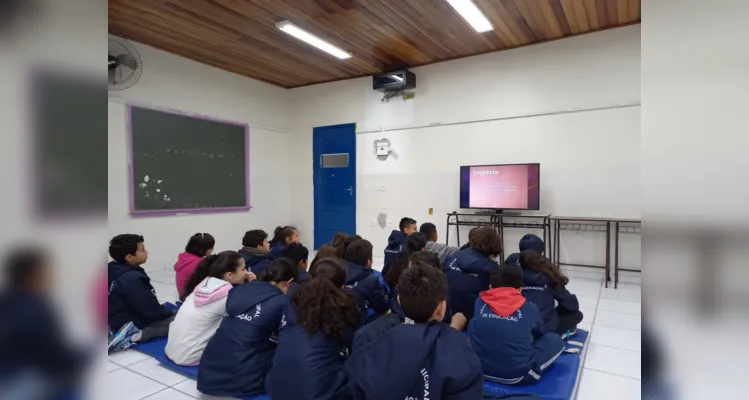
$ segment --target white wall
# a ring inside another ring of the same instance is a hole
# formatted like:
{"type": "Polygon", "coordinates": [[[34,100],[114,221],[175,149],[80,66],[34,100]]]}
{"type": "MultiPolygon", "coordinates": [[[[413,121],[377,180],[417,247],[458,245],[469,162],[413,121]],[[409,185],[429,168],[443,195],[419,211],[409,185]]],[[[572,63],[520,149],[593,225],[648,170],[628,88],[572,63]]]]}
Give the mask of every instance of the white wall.
{"type": "MultiPolygon", "coordinates": [[[[357,132],[396,129],[382,133],[362,133],[357,136],[357,230],[373,242],[376,253],[381,253],[390,229],[370,226],[378,212],[386,212],[395,225],[400,217],[409,215],[421,222],[431,220],[444,231],[445,213],[458,209],[458,166],[462,164],[541,162],[542,201],[541,212],[561,215],[639,218],[640,136],[640,26],[631,26],[553,42],[448,62],[414,69],[417,79],[416,98],[407,102],[397,99],[382,104],[380,94],[371,89],[371,77],[307,87],[292,90],[292,183],[295,194],[291,201],[291,218],[300,229],[304,242],[313,242],[312,127],[357,122],[357,132]],[[388,137],[398,155],[379,162],[371,153],[373,139],[388,137]],[[544,116],[533,115],[574,110],[586,110],[632,104],[636,106],[544,116]],[[386,183],[387,192],[373,191],[377,183],[386,183]],[[502,120],[460,124],[485,119],[502,120]],[[434,216],[427,215],[428,208],[434,208],[434,216]],[[435,125],[420,130],[408,128],[435,125]]],[[[563,237],[562,259],[579,263],[602,263],[604,247],[601,235],[569,235],[563,237]]],[[[639,237],[624,236],[622,266],[639,266],[639,237]]],[[[507,236],[506,246],[513,250],[522,231],[507,236]]]]}
{"type": "Polygon", "coordinates": [[[143,59],[144,73],[136,85],[124,91],[110,92],[108,129],[109,139],[109,172],[108,237],[121,233],[138,233],[144,235],[149,253],[148,269],[170,268],[192,234],[199,232],[209,232],[217,238],[216,251],[240,248],[242,235],[246,230],[259,228],[270,232],[278,224],[290,223],[289,147],[291,142],[289,133],[289,91],[227,72],[135,43],[143,59]],[[250,124],[250,192],[252,209],[248,212],[177,216],[147,217],[132,218],[129,214],[125,103],[173,109],[250,124]]]}

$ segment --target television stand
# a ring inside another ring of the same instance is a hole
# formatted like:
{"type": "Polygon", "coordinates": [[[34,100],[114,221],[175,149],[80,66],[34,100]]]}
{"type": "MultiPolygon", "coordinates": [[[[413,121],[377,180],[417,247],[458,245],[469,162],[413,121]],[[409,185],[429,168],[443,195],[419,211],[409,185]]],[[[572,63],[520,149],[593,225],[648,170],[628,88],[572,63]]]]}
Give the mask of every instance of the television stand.
{"type": "Polygon", "coordinates": [[[486,209],[484,210],[478,210],[474,212],[475,215],[480,216],[490,216],[495,215],[514,216],[520,215],[523,213],[520,211],[513,210],[491,209],[486,209]]]}
{"type": "MultiPolygon", "coordinates": [[[[460,237],[460,227],[477,227],[488,226],[497,230],[503,243],[503,248],[499,255],[502,264],[504,261],[504,228],[511,228],[522,229],[527,232],[535,230],[541,230],[543,239],[548,250],[547,254],[553,254],[551,221],[549,214],[527,214],[513,210],[510,211],[489,209],[491,210],[477,210],[471,213],[462,213],[455,211],[447,214],[445,237],[445,243],[450,245],[450,235],[451,227],[456,226],[456,242],[457,246],[461,246],[460,237]]],[[[517,244],[512,244],[513,249],[517,244]]]]}

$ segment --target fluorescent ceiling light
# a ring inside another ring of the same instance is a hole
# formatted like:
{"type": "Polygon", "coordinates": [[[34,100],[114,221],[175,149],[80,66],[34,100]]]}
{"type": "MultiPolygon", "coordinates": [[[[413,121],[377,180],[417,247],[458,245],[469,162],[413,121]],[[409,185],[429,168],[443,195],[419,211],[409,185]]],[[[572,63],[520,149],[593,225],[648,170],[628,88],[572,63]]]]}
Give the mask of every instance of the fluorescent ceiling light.
{"type": "Polygon", "coordinates": [[[478,32],[481,33],[492,31],[493,28],[490,22],[486,17],[473,2],[472,0],[447,0],[450,5],[478,32]]]}
{"type": "Polygon", "coordinates": [[[403,78],[397,75],[389,75],[389,77],[393,79],[398,81],[399,82],[403,82],[403,78]]]}
{"type": "Polygon", "coordinates": [[[340,59],[346,59],[352,57],[351,54],[319,38],[287,21],[276,23],[276,27],[282,31],[296,38],[322,50],[340,59]]]}

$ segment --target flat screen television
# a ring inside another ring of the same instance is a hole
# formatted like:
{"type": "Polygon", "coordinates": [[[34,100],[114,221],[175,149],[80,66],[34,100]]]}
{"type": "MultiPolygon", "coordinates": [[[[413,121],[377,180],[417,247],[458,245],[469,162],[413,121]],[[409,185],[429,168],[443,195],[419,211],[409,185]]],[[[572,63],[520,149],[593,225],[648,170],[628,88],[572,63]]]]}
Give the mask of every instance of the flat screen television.
{"type": "Polygon", "coordinates": [[[527,210],[539,210],[540,164],[536,163],[520,164],[460,166],[460,208],[465,209],[527,210]]]}

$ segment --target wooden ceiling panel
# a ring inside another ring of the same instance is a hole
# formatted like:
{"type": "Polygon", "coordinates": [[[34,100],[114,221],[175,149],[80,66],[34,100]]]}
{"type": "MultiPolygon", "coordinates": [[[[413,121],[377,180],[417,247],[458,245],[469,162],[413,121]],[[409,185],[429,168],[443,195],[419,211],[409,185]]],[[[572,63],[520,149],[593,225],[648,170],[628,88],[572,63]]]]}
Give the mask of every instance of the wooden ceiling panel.
{"type": "Polygon", "coordinates": [[[287,88],[358,77],[401,68],[412,67],[531,44],[640,22],[640,0],[473,0],[493,24],[494,32],[478,33],[444,0],[109,0],[109,32],[203,63],[287,88]],[[274,25],[285,19],[351,53],[354,57],[340,60],[295,39],[278,30],[274,25]]]}

